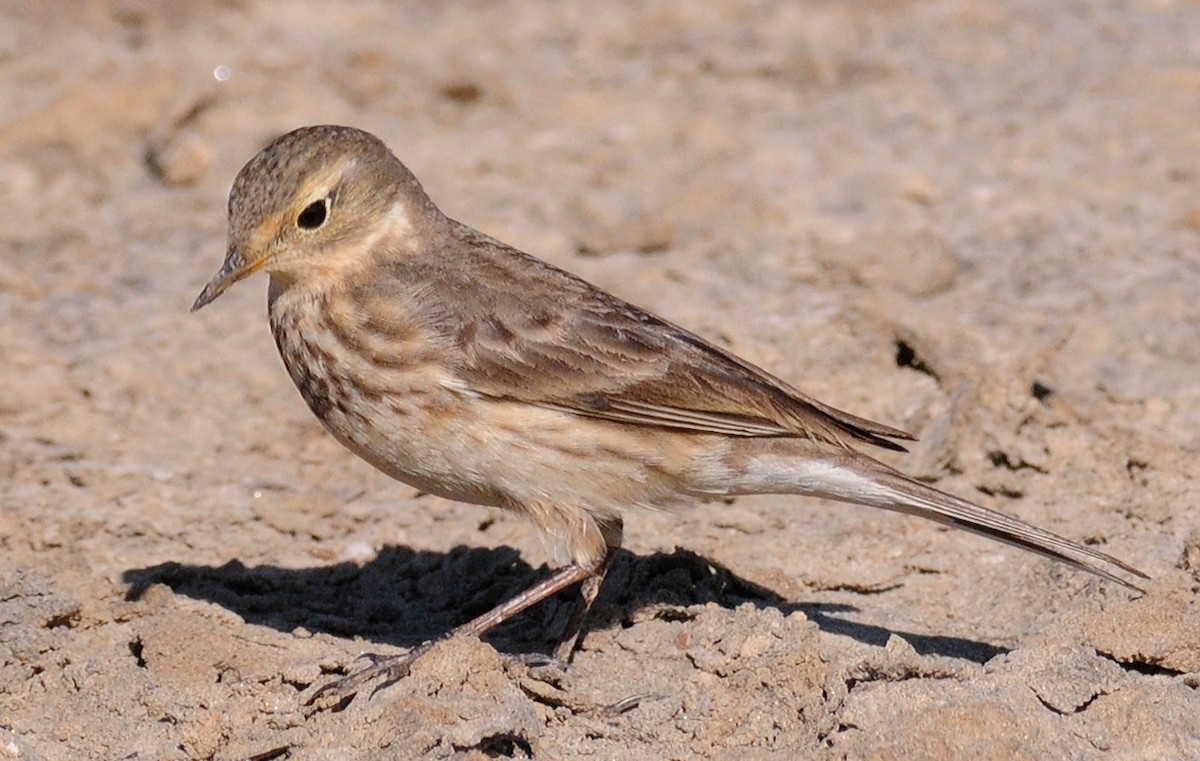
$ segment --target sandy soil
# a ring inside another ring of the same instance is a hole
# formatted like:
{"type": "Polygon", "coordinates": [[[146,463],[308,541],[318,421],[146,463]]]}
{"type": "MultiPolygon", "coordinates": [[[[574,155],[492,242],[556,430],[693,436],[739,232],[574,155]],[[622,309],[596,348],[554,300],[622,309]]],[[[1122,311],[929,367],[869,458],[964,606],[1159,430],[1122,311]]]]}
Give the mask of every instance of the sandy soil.
{"type": "Polygon", "coordinates": [[[1200,470],[1200,6],[1193,2],[647,2],[633,8],[578,2],[330,4],[211,0],[157,3],[5,2],[0,27],[0,621],[0,759],[769,758],[1183,759],[1200,757],[1200,470]],[[535,608],[485,640],[441,645],[404,681],[336,712],[305,709],[310,693],[366,651],[391,652],[434,636],[543,576],[554,557],[519,518],[417,495],[353,458],[318,428],[280,367],[263,312],[265,282],[252,280],[197,316],[186,308],[223,256],[225,192],[236,170],[270,137],[301,124],[350,123],[383,136],[447,212],[715,339],[833,404],[916,432],[922,439],[898,464],[944,487],[1114,553],[1154,575],[1145,597],[1005,547],[907,518],[798,498],[758,498],[635,517],[574,666],[565,674],[517,665],[504,656],[544,649],[568,598],[535,608]]]}

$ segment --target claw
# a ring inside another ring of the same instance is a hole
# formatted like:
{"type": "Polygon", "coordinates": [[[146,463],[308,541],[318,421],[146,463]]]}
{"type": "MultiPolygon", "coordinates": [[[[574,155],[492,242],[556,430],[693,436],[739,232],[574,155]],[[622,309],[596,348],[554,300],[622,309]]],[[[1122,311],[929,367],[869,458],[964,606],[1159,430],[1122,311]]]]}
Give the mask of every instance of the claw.
{"type": "Polygon", "coordinates": [[[610,705],[601,708],[602,715],[609,717],[614,717],[632,710],[637,707],[646,702],[664,699],[666,695],[658,693],[642,693],[629,696],[610,705]]]}
{"type": "Polygon", "coordinates": [[[551,667],[563,672],[567,671],[569,667],[569,663],[563,659],[550,655],[542,653],[529,653],[525,654],[515,654],[502,656],[507,660],[531,669],[549,668],[551,667]]]}
{"type": "MultiPolygon", "coordinates": [[[[364,686],[376,680],[381,680],[370,692],[368,699],[372,698],[380,691],[398,682],[408,676],[414,663],[432,648],[435,643],[443,640],[436,640],[425,643],[402,654],[361,653],[354,661],[366,660],[368,665],[318,688],[306,702],[306,706],[315,706],[316,710],[343,711],[364,686]]],[[[565,673],[569,665],[565,660],[541,653],[505,656],[507,659],[530,668],[552,668],[565,673]]]]}
{"type": "Polygon", "coordinates": [[[320,701],[319,709],[343,710],[350,703],[364,685],[383,677],[383,681],[372,690],[368,698],[373,698],[380,690],[398,682],[409,674],[412,664],[429,650],[433,643],[426,643],[403,654],[395,655],[385,655],[374,653],[362,653],[356,660],[367,660],[369,665],[318,688],[306,702],[307,706],[314,706],[320,701]],[[332,702],[328,702],[326,698],[337,698],[332,702]]]}

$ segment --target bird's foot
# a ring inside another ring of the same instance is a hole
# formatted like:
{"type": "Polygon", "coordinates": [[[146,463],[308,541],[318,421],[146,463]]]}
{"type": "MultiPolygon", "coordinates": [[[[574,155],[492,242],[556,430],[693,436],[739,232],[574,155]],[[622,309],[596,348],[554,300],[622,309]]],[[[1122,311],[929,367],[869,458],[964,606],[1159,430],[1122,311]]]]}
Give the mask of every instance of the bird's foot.
{"type": "Polygon", "coordinates": [[[430,641],[399,655],[384,655],[372,653],[363,653],[358,660],[366,660],[369,664],[358,671],[354,671],[317,689],[305,704],[319,710],[332,710],[339,711],[347,707],[363,686],[379,679],[383,680],[373,688],[370,696],[408,676],[412,666],[417,660],[430,650],[434,643],[430,641]]]}
{"type": "MultiPolygon", "coordinates": [[[[435,644],[445,640],[434,640],[423,644],[405,653],[397,655],[385,655],[373,653],[363,653],[357,660],[368,661],[366,666],[318,688],[305,703],[317,711],[326,710],[339,711],[346,708],[364,686],[379,679],[381,681],[372,689],[369,697],[407,677],[414,663],[427,653],[435,644]]],[[[538,653],[502,655],[504,660],[532,670],[559,672],[565,672],[569,664],[565,661],[550,655],[538,653]]]]}
{"type": "Polygon", "coordinates": [[[519,665],[531,669],[552,669],[562,672],[568,671],[569,662],[556,656],[542,653],[526,653],[524,654],[501,654],[502,659],[509,663],[519,665]]]}

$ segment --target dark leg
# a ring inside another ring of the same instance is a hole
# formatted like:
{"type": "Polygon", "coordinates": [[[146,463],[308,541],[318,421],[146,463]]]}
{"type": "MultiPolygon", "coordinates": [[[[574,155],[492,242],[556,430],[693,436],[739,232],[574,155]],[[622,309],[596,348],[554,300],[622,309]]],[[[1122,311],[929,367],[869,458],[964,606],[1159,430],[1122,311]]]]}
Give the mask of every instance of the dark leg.
{"type": "Polygon", "coordinates": [[[443,638],[427,642],[402,655],[390,656],[369,656],[372,662],[369,666],[318,689],[308,701],[309,705],[329,697],[334,697],[339,701],[354,695],[361,686],[380,677],[386,677],[386,681],[378,687],[376,691],[405,677],[413,664],[437,642],[453,637],[464,636],[477,637],[529,607],[571,585],[584,580],[591,581],[594,574],[600,573],[601,577],[596,579],[595,589],[587,601],[588,607],[594,598],[604,571],[615,552],[615,547],[601,564],[601,568],[587,568],[575,562],[559,570],[555,574],[478,617],[456,628],[443,638]]]}
{"type": "Polygon", "coordinates": [[[607,572],[619,548],[619,544],[609,546],[607,553],[599,568],[582,582],[575,608],[570,619],[554,652],[555,659],[565,664],[572,660],[576,647],[583,631],[587,615],[600,590],[607,572]]]}

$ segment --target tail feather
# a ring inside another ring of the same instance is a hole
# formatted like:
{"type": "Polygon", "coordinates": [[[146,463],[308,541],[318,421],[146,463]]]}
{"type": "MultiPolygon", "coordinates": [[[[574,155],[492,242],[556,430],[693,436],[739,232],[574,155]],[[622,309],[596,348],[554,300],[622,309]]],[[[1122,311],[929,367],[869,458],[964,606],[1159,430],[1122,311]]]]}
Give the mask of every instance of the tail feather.
{"type": "Polygon", "coordinates": [[[808,479],[806,493],[868,505],[924,518],[991,538],[1075,567],[1139,592],[1145,592],[1140,586],[1116,573],[1120,572],[1147,581],[1150,576],[1106,553],[1082,545],[1018,519],[973,503],[918,482],[868,456],[857,453],[850,453],[831,464],[823,479],[808,479]]]}

